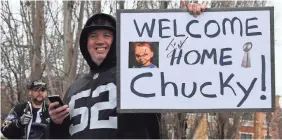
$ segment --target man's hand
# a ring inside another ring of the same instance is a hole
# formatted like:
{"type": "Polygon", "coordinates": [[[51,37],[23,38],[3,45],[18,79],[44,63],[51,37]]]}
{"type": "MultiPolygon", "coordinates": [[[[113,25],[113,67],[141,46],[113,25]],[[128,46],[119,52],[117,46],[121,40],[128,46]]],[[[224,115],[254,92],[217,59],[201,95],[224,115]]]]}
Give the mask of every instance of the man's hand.
{"type": "Polygon", "coordinates": [[[195,17],[198,15],[202,14],[207,8],[207,5],[192,3],[190,3],[186,5],[186,7],[189,11],[189,13],[195,17]]]}
{"type": "Polygon", "coordinates": [[[62,124],[65,118],[69,115],[69,112],[70,108],[69,110],[68,105],[64,105],[64,106],[57,107],[59,104],[59,102],[53,102],[55,103],[51,103],[49,106],[49,113],[50,117],[54,123],[58,124],[62,124]]]}
{"type": "Polygon", "coordinates": [[[23,125],[27,125],[32,118],[31,114],[23,114],[20,118],[20,124],[23,125]]]}

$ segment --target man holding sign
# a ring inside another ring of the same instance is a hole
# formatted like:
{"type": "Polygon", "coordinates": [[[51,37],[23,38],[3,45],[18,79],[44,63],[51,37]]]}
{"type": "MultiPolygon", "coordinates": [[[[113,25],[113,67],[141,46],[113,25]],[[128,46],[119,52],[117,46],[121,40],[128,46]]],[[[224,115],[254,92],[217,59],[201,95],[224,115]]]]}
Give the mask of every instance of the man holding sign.
{"type": "MultiPolygon", "coordinates": [[[[58,102],[50,103],[49,112],[51,118],[50,133],[51,138],[67,138],[76,139],[89,138],[95,139],[108,138],[106,139],[118,138],[127,139],[132,138],[155,139],[160,138],[159,128],[160,114],[119,114],[116,112],[117,102],[116,71],[116,48],[115,44],[116,30],[116,21],[112,16],[105,14],[97,14],[88,19],[82,31],[80,39],[80,46],[81,52],[91,69],[90,73],[75,81],[73,85],[69,89],[65,96],[64,103],[68,104],[57,108],[58,102]]],[[[198,10],[194,5],[194,9],[191,7],[190,11],[197,13],[201,13],[202,10],[199,6],[198,10]]]]}

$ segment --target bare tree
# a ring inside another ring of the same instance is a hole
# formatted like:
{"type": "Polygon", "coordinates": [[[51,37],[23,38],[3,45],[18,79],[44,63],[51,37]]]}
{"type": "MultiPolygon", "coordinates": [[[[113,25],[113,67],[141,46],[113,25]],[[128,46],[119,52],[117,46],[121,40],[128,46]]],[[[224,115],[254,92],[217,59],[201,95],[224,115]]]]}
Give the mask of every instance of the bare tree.
{"type": "Polygon", "coordinates": [[[74,2],[72,1],[64,1],[63,4],[64,22],[64,26],[63,24],[64,29],[63,36],[64,44],[63,42],[64,50],[64,73],[63,89],[63,93],[65,93],[70,85],[72,77],[69,77],[70,73],[71,64],[72,52],[71,53],[72,49],[73,45],[72,46],[73,41],[72,26],[71,27],[72,21],[72,13],[74,2]]]}
{"type": "Polygon", "coordinates": [[[160,9],[168,9],[169,1],[160,1],[160,9]]]}
{"type": "Polygon", "coordinates": [[[92,10],[92,14],[98,13],[101,12],[101,1],[93,1],[92,4],[93,9],[92,10]]]}
{"type": "Polygon", "coordinates": [[[136,9],[149,9],[149,1],[144,1],[140,0],[142,1],[138,0],[137,0],[136,7],[136,9]]]}
{"type": "Polygon", "coordinates": [[[28,51],[28,46],[23,42],[25,39],[25,32],[20,32],[24,29],[22,25],[22,21],[14,17],[15,15],[11,10],[9,5],[10,5],[8,1],[2,1],[1,4],[1,15],[0,13],[2,23],[0,27],[2,36],[1,37],[1,63],[2,61],[1,70],[1,84],[6,87],[7,94],[9,101],[5,102],[14,105],[20,102],[25,99],[25,88],[26,72],[29,64],[25,62],[28,51]]]}
{"type": "Polygon", "coordinates": [[[124,0],[120,0],[118,3],[119,5],[119,9],[126,9],[124,7],[125,1],[124,0]]]}
{"type": "Polygon", "coordinates": [[[33,1],[32,4],[32,25],[33,29],[32,33],[33,35],[33,40],[34,44],[32,47],[32,63],[30,79],[33,80],[38,79],[41,77],[42,73],[42,68],[41,63],[42,61],[41,52],[42,38],[44,29],[45,31],[44,22],[44,1],[33,1]]]}
{"type": "Polygon", "coordinates": [[[77,68],[78,51],[79,42],[80,34],[82,30],[82,24],[84,11],[82,10],[84,10],[84,6],[85,2],[83,1],[81,1],[79,11],[79,16],[75,19],[77,19],[78,27],[77,26],[76,36],[75,40],[74,45],[71,52],[72,52],[71,67],[69,76],[71,77],[71,80],[74,80],[76,76],[77,68]]]}

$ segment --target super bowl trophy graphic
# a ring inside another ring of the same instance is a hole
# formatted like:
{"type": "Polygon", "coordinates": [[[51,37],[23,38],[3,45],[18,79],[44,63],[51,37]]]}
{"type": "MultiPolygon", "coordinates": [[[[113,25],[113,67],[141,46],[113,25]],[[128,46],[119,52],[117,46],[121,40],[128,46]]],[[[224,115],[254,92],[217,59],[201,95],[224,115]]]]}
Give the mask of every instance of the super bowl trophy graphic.
{"type": "Polygon", "coordinates": [[[250,54],[250,52],[249,52],[252,48],[252,43],[250,42],[246,42],[248,43],[245,43],[243,47],[243,51],[245,52],[242,62],[241,66],[245,68],[247,68],[251,67],[250,54]]]}

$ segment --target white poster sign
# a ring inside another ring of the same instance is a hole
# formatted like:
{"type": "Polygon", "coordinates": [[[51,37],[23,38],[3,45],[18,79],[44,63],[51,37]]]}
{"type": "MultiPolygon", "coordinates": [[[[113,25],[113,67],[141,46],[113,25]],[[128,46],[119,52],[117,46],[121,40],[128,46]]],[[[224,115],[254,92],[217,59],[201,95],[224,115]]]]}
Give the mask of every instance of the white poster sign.
{"type": "Polygon", "coordinates": [[[262,111],[272,110],[274,103],[274,60],[273,7],[265,7],[263,8],[225,9],[209,9],[201,15],[197,17],[192,16],[184,9],[173,10],[126,10],[118,11],[117,39],[118,57],[118,70],[120,74],[117,78],[118,90],[118,112],[156,112],[175,111],[194,112],[224,110],[230,110],[235,111],[239,110],[262,111]]]}

